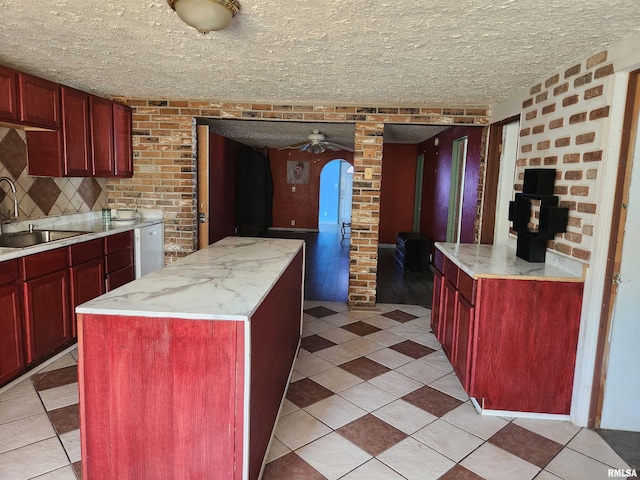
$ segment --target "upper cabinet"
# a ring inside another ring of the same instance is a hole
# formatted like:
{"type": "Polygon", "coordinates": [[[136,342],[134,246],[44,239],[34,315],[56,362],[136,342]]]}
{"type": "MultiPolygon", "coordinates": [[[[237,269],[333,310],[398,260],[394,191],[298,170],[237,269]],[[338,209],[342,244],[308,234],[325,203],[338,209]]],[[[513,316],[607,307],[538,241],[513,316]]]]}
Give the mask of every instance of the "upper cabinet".
{"type": "Polygon", "coordinates": [[[90,101],[91,123],[91,150],[93,158],[93,174],[96,176],[111,176],[115,175],[114,151],[113,126],[113,115],[112,102],[106,99],[95,96],[91,96],[90,101]]]}
{"type": "Polygon", "coordinates": [[[63,85],[61,89],[62,97],[62,126],[63,150],[64,154],[63,163],[66,176],[76,176],[87,177],[93,174],[92,168],[90,126],[90,95],[86,93],[63,85]]]}
{"type": "Polygon", "coordinates": [[[20,121],[31,126],[40,127],[47,129],[59,129],[61,125],[60,114],[60,88],[59,84],[28,74],[20,72],[18,77],[19,83],[20,121]]]}
{"type": "Polygon", "coordinates": [[[16,122],[19,121],[18,85],[18,72],[8,67],[0,66],[0,121],[16,122]]]}
{"type": "Polygon", "coordinates": [[[114,153],[115,177],[133,177],[133,171],[132,129],[132,112],[130,107],[123,104],[113,103],[113,121],[114,153]]]}
{"type": "Polygon", "coordinates": [[[129,177],[133,176],[132,143],[132,113],[130,107],[28,74],[0,65],[0,123],[16,125],[26,130],[29,174],[33,176],[62,177],[129,177]]]}

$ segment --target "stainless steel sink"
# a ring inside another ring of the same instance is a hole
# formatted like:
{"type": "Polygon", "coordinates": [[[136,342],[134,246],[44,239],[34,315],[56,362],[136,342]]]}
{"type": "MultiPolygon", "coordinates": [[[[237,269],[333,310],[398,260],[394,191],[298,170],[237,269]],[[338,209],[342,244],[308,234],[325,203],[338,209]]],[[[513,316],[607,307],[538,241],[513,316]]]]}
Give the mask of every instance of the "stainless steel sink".
{"type": "Polygon", "coordinates": [[[78,231],[54,230],[34,230],[32,231],[24,231],[0,234],[0,247],[19,248],[27,247],[31,246],[63,239],[85,234],[92,232],[78,231]]]}

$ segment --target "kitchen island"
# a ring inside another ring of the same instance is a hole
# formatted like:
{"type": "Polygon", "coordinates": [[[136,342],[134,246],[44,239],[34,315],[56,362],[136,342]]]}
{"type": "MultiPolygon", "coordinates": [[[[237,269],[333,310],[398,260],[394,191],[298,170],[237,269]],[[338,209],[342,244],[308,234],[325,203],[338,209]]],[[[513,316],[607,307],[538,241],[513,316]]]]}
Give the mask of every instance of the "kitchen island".
{"type": "Polygon", "coordinates": [[[570,412],[584,278],[584,271],[567,270],[545,263],[528,262],[516,256],[516,250],[505,246],[445,243],[436,243],[433,261],[434,282],[431,325],[464,388],[479,412],[488,414],[542,418],[567,419],[570,412]]]}
{"type": "Polygon", "coordinates": [[[260,474],[299,345],[301,332],[304,259],[304,242],[297,240],[228,237],[175,263],[78,307],[79,319],[79,379],[83,478],[87,480],[111,478],[127,478],[139,480],[188,479],[257,479],[260,474]]]}

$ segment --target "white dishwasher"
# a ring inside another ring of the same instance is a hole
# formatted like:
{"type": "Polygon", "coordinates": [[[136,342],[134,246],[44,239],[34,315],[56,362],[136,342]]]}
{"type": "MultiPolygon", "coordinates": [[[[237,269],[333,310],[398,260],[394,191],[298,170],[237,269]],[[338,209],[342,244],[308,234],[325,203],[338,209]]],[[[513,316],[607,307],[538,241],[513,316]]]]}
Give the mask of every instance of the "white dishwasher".
{"type": "Polygon", "coordinates": [[[139,278],[164,266],[164,232],[163,223],[160,223],[137,228],[136,227],[134,232],[135,260],[135,268],[136,278],[139,278]]]}

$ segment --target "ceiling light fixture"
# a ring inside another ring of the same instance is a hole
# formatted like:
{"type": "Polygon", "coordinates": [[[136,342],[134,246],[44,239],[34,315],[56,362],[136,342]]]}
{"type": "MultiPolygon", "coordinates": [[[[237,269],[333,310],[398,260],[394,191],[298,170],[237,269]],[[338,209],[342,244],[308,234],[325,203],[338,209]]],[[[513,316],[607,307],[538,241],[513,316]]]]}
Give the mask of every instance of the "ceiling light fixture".
{"type": "Polygon", "coordinates": [[[194,28],[203,34],[213,31],[221,30],[227,27],[230,23],[235,15],[239,12],[240,6],[237,0],[166,0],[169,5],[185,23],[194,28]]]}
{"type": "Polygon", "coordinates": [[[306,151],[313,154],[318,154],[326,152],[324,146],[318,143],[313,144],[313,143],[308,147],[307,147],[306,151]]]}

